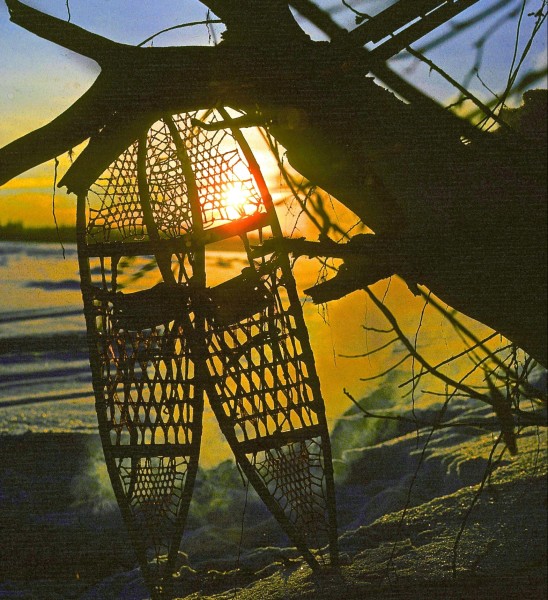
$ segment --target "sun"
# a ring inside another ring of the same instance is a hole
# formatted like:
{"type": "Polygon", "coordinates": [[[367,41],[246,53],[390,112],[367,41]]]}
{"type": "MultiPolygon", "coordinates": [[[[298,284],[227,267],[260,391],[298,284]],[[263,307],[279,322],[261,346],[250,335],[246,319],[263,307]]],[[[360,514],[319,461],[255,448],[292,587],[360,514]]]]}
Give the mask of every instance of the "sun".
{"type": "Polygon", "coordinates": [[[255,204],[251,200],[249,191],[245,189],[241,183],[235,183],[226,191],[224,199],[224,204],[226,208],[228,218],[233,219],[240,218],[253,213],[256,209],[255,204]]]}

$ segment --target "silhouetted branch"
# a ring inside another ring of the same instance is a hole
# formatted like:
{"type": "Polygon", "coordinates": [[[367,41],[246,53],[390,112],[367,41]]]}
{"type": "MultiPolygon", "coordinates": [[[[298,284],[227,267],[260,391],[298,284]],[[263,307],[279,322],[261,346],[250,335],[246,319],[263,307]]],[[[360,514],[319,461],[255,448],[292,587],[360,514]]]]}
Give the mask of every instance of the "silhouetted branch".
{"type": "Polygon", "coordinates": [[[461,92],[463,98],[468,99],[478,107],[484,114],[502,127],[507,129],[511,129],[505,121],[497,114],[490,109],[486,104],[481,101],[465,87],[458,82],[445,71],[432,61],[421,53],[408,46],[406,50],[408,53],[424,63],[432,70],[436,72],[444,78],[449,83],[454,87],[461,92]]]}
{"type": "MultiPolygon", "coordinates": [[[[369,418],[385,420],[390,420],[415,425],[418,429],[429,428],[434,428],[435,430],[449,428],[464,428],[473,427],[490,431],[500,431],[500,424],[497,419],[469,420],[465,419],[461,420],[439,421],[425,421],[412,417],[407,417],[402,415],[382,414],[372,412],[366,409],[344,388],[343,392],[348,399],[358,408],[365,418],[369,418]]],[[[519,415],[521,426],[538,426],[547,427],[548,423],[539,416],[533,414],[515,411],[515,415],[519,415]]],[[[438,393],[439,396],[446,397],[446,394],[438,393]]]]}
{"type": "Polygon", "coordinates": [[[500,10],[513,1],[514,0],[499,0],[499,2],[493,5],[488,6],[486,9],[478,13],[473,17],[468,18],[462,21],[451,23],[449,31],[448,31],[430,40],[418,48],[419,51],[423,53],[435,48],[445,43],[456,36],[480,23],[493,14],[497,14],[500,10]]]}
{"type": "Polygon", "coordinates": [[[398,336],[402,344],[407,348],[409,355],[414,357],[426,370],[451,387],[466,393],[472,398],[478,398],[491,405],[492,402],[490,398],[465,384],[457,382],[452,379],[428,363],[415,349],[413,345],[408,339],[399,326],[397,321],[391,312],[375,295],[368,287],[366,292],[376,306],[389,322],[398,336]]]}
{"type": "Polygon", "coordinates": [[[48,124],[20,138],[0,149],[0,186],[14,177],[31,168],[66,152],[88,138],[104,124],[104,113],[110,109],[109,90],[111,85],[100,75],[92,88],[87,92],[62,114],[48,124]]]}
{"type": "Polygon", "coordinates": [[[37,35],[42,38],[94,60],[103,65],[115,60],[122,50],[132,50],[132,46],[126,46],[85,30],[69,22],[58,19],[28,6],[17,0],[6,0],[10,16],[12,22],[37,35]]]}
{"type": "Polygon", "coordinates": [[[406,354],[403,358],[396,363],[392,365],[387,369],[372,376],[363,378],[360,378],[360,381],[365,382],[369,381],[373,381],[381,378],[385,376],[389,373],[393,371],[411,357],[411,354],[406,354]]]}
{"type": "Polygon", "coordinates": [[[388,347],[399,340],[399,337],[397,337],[392,339],[388,342],[372,350],[365,353],[359,354],[348,355],[344,354],[339,354],[340,357],[345,358],[362,358],[370,356],[388,347]]]}
{"type": "MultiPolygon", "coordinates": [[[[418,290],[420,295],[426,298],[428,297],[429,304],[435,308],[439,313],[443,315],[456,330],[461,332],[474,343],[472,350],[478,348],[488,355],[491,355],[493,361],[497,367],[507,371],[507,368],[504,364],[485,344],[487,340],[479,340],[479,338],[455,316],[454,312],[445,307],[434,297],[426,291],[419,287],[418,290]]],[[[496,335],[500,335],[498,331],[496,335]]]]}
{"type": "MultiPolygon", "coordinates": [[[[481,342],[472,346],[466,348],[461,352],[454,355],[434,365],[434,368],[438,369],[463,356],[464,356],[480,346],[484,344],[498,335],[495,331],[493,333],[484,338],[481,342]]],[[[413,376],[403,382],[398,386],[401,388],[409,384],[418,379],[422,376],[420,375],[413,376]]]]}
{"type": "Polygon", "coordinates": [[[350,59],[354,67],[363,69],[364,74],[370,71],[390,88],[407,100],[421,106],[421,109],[432,115],[450,129],[459,129],[463,135],[470,135],[472,139],[480,140],[484,137],[477,129],[466,123],[447,111],[428,96],[397,74],[385,63],[384,59],[377,58],[363,47],[364,43],[358,33],[359,27],[349,32],[333,21],[326,11],[322,11],[310,0],[296,0],[290,4],[317,27],[329,36],[347,57],[347,63],[350,59]]]}
{"type": "Polygon", "coordinates": [[[161,30],[149,36],[137,45],[137,47],[141,47],[153,40],[157,37],[165,33],[176,30],[200,25],[204,25],[208,26],[214,24],[222,23],[222,21],[218,19],[208,19],[201,21],[196,21],[174,25],[167,28],[161,30]]]}

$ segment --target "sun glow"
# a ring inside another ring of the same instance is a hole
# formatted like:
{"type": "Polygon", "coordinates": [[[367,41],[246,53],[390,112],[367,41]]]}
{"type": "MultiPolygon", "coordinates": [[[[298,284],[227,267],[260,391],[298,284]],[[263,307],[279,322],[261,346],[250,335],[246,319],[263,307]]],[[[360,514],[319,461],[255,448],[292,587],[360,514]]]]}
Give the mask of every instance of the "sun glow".
{"type": "Polygon", "coordinates": [[[228,219],[234,219],[241,218],[245,216],[253,214],[257,208],[255,203],[253,202],[249,192],[241,183],[234,183],[227,191],[225,195],[224,202],[226,208],[228,219]]]}

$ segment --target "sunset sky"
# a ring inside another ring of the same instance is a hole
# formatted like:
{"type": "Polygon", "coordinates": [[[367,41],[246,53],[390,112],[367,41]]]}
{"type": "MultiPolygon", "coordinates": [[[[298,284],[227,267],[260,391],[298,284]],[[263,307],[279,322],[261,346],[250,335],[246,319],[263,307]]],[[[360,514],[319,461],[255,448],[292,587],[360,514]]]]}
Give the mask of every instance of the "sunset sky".
{"type": "MultiPolygon", "coordinates": [[[[37,37],[10,22],[6,5],[0,1],[0,70],[2,77],[0,88],[0,147],[29,131],[45,124],[73,103],[93,82],[99,71],[95,63],[37,37]]],[[[129,2],[122,0],[70,0],[69,5],[71,22],[109,38],[129,44],[137,44],[156,32],[179,23],[204,20],[208,11],[196,0],[162,0],[158,2],[129,2]]],[[[0,222],[21,221],[30,226],[52,225],[51,203],[54,165],[51,161],[28,172],[0,189],[2,212],[0,222]]],[[[481,76],[486,85],[494,91],[503,89],[512,59],[516,27],[515,18],[504,22],[484,48],[481,76]]],[[[427,55],[440,65],[453,77],[461,82],[473,64],[475,55],[473,44],[497,20],[487,18],[470,32],[456,36],[453,40],[427,55]]],[[[419,86],[444,103],[455,97],[455,91],[435,73],[429,73],[428,68],[412,60],[402,58],[403,54],[391,64],[419,86]]],[[[163,34],[154,40],[155,45],[206,45],[210,43],[206,27],[202,25],[163,34]]],[[[70,224],[74,222],[74,198],[67,198],[60,189],[56,197],[56,215],[59,223],[70,224]]],[[[28,4],[63,19],[68,19],[66,0],[29,0],[28,4]]],[[[541,34],[530,52],[524,69],[541,67],[546,64],[546,37],[541,34]]],[[[331,0],[322,0],[321,5],[333,8],[333,17],[346,27],[352,28],[354,17],[347,9],[331,0]]],[[[392,2],[379,0],[365,0],[352,4],[357,9],[373,15],[392,2]]],[[[539,0],[528,0],[522,26],[524,40],[533,20],[527,14],[539,8],[539,0]]],[[[456,19],[461,20],[496,4],[496,0],[483,0],[456,19]]],[[[488,101],[490,94],[477,78],[472,78],[471,86],[480,98],[488,101]]],[[[270,178],[274,193],[279,179],[273,171],[263,167],[270,178]]],[[[66,170],[68,163],[66,156],[60,158],[60,175],[66,170]]],[[[308,27],[313,38],[321,40],[321,34],[308,27]]],[[[508,9],[522,4],[517,0],[508,4],[508,9]]],[[[222,30],[222,26],[216,26],[217,36],[222,30]]],[[[545,86],[547,82],[541,81],[536,86],[545,86]]]]}

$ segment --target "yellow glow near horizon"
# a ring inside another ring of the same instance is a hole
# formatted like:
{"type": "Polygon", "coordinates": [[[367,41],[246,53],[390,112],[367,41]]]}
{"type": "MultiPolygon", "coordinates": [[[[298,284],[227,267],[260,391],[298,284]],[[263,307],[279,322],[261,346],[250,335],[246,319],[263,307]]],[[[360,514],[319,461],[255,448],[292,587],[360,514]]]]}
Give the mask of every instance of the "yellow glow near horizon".
{"type": "MultiPolygon", "coordinates": [[[[20,222],[26,227],[32,228],[37,227],[55,227],[55,222],[52,212],[52,194],[45,192],[37,192],[23,188],[0,191],[0,201],[2,205],[2,216],[0,216],[0,224],[5,224],[9,222],[20,222]]],[[[74,225],[76,213],[74,199],[58,191],[55,201],[55,216],[59,225],[67,226],[74,225]]]]}
{"type": "MultiPolygon", "coordinates": [[[[0,201],[2,205],[2,214],[0,218],[0,223],[5,224],[9,222],[21,222],[26,227],[54,227],[55,223],[52,212],[52,207],[55,172],[55,164],[52,160],[39,165],[12,179],[0,187],[0,201]]],[[[76,196],[68,194],[65,188],[55,187],[55,215],[59,225],[74,225],[76,216],[76,196]]],[[[59,163],[57,168],[58,180],[66,173],[71,163],[66,153],[59,157],[59,163]]],[[[85,144],[82,144],[75,149],[76,155],[85,144]]]]}

